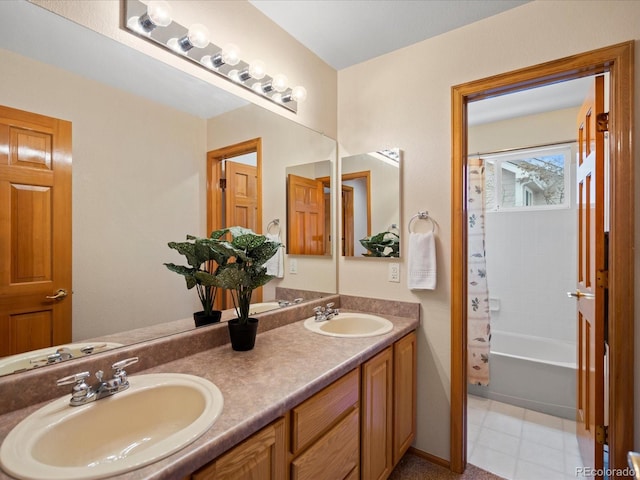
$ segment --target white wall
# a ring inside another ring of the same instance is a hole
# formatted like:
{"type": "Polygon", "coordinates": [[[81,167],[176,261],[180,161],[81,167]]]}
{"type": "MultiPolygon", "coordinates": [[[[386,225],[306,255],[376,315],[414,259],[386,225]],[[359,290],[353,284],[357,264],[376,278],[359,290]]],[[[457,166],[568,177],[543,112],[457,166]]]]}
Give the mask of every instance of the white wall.
{"type": "MultiPolygon", "coordinates": [[[[576,338],[576,302],[566,297],[566,292],[576,290],[576,239],[577,233],[574,184],[576,151],[574,146],[571,157],[571,189],[567,194],[571,207],[559,209],[486,212],[486,238],[487,278],[491,298],[497,298],[500,303],[500,310],[491,312],[491,330],[496,330],[563,340],[574,342],[576,338]]],[[[487,152],[566,141],[576,138],[575,125],[579,109],[575,107],[542,114],[528,116],[470,127],[468,134],[470,152],[487,152]]]]}
{"type": "MultiPolygon", "coordinates": [[[[402,262],[401,284],[386,282],[387,265],[376,262],[356,262],[341,258],[339,265],[340,293],[421,302],[423,315],[418,344],[418,433],[415,443],[417,448],[442,458],[449,459],[450,355],[450,232],[451,204],[450,200],[451,158],[451,86],[640,37],[640,2],[612,1],[568,1],[534,1],[484,20],[338,72],[338,141],[348,152],[364,152],[378,149],[383,145],[398,146],[404,150],[402,229],[411,216],[420,210],[428,210],[439,224],[437,245],[438,261],[438,287],[435,291],[413,292],[406,289],[406,255],[402,262]],[[386,95],[390,85],[394,85],[394,95],[386,95]],[[412,75],[398,75],[409,71],[412,75]]],[[[636,419],[636,443],[640,446],[640,422],[636,419]]],[[[635,118],[640,118],[639,101],[637,96],[634,106],[635,118]]],[[[640,65],[638,58],[640,49],[636,48],[636,65],[640,65]]],[[[640,378],[640,368],[636,368],[636,376],[640,378]]],[[[636,73],[636,88],[640,76],[636,73]]]]}

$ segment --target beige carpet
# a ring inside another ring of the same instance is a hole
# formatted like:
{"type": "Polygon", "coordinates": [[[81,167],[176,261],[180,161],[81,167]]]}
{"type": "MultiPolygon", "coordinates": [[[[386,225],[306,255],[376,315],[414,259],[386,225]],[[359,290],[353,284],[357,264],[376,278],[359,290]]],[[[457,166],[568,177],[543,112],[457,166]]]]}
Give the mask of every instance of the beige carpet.
{"type": "Polygon", "coordinates": [[[468,463],[465,473],[461,475],[454,473],[447,469],[438,465],[433,464],[422,458],[408,452],[400,461],[390,476],[388,480],[421,480],[425,479],[434,480],[504,480],[503,478],[474,466],[468,463]]]}

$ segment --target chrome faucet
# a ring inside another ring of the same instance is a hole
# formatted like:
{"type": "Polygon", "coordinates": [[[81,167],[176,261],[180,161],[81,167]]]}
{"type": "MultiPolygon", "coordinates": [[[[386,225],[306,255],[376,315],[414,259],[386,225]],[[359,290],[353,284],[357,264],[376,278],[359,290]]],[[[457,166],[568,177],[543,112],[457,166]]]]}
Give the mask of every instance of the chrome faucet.
{"type": "Polygon", "coordinates": [[[297,298],[292,301],[284,300],[279,300],[278,303],[279,307],[285,307],[301,303],[303,299],[301,298],[297,298]]]}
{"type": "Polygon", "coordinates": [[[112,379],[104,381],[103,378],[104,372],[100,369],[95,375],[98,381],[95,385],[89,386],[85,381],[91,374],[86,371],[60,379],[56,382],[58,386],[74,384],[72,391],[72,396],[69,402],[71,406],[80,406],[105,397],[113,395],[129,388],[129,382],[127,378],[127,374],[124,368],[138,362],[138,357],[132,357],[117,362],[112,365],[114,372],[112,379]]]}
{"type": "Polygon", "coordinates": [[[318,322],[326,321],[331,319],[339,314],[339,309],[332,309],[335,303],[331,302],[326,305],[326,307],[318,306],[313,309],[315,313],[315,321],[318,322]]]}

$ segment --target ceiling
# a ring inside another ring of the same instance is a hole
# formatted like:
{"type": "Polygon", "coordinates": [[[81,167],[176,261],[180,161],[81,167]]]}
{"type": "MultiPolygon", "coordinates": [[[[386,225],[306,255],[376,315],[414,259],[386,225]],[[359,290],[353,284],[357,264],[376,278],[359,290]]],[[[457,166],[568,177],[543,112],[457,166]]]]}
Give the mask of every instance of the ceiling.
{"type": "MultiPolygon", "coordinates": [[[[0,47],[37,59],[168,105],[203,118],[210,118],[248,103],[235,96],[131,49],[25,1],[0,2],[0,47]],[[46,45],[42,45],[41,31],[49,32],[46,45]],[[86,55],[99,50],[100,55],[86,55]]],[[[337,0],[249,0],[262,10],[272,10],[270,14],[296,37],[301,29],[317,35],[307,46],[330,59],[335,65],[364,61],[422,39],[519,5],[527,2],[520,0],[479,1],[453,0],[337,0]],[[331,54],[336,44],[348,44],[351,48],[341,48],[331,54]],[[297,18],[293,27],[286,26],[297,18]]],[[[571,84],[559,84],[472,103],[469,108],[470,125],[579,105],[585,93],[583,82],[576,81],[571,84]]]]}
{"type": "Polygon", "coordinates": [[[526,3],[531,0],[333,0],[248,0],[259,10],[327,63],[337,70],[351,66],[491,16],[526,3]]]}

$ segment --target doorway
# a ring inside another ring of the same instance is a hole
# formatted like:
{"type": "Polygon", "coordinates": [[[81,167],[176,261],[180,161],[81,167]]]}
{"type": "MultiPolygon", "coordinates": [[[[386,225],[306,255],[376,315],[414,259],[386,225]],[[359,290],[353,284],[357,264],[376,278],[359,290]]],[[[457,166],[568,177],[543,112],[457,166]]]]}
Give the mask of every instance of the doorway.
{"type": "Polygon", "coordinates": [[[467,389],[467,312],[467,266],[466,209],[467,107],[469,102],[543,85],[606,72],[611,74],[609,93],[610,101],[609,134],[610,138],[610,202],[608,209],[610,224],[609,246],[608,311],[609,320],[607,331],[610,354],[607,366],[611,380],[607,393],[610,399],[608,408],[609,424],[608,439],[610,468],[626,468],[626,452],[633,448],[633,343],[627,340],[633,337],[634,286],[633,269],[634,217],[634,172],[632,152],[633,42],[629,42],[461,85],[452,87],[452,244],[451,417],[451,470],[461,473],[465,470],[467,459],[467,419],[466,415],[467,389]]]}
{"type": "MultiPolygon", "coordinates": [[[[219,229],[238,226],[250,229],[256,233],[262,233],[262,149],[260,137],[207,152],[207,234],[219,229]]],[[[224,295],[216,297],[216,308],[221,310],[233,308],[233,302],[228,291],[224,295]]],[[[262,287],[254,290],[252,302],[262,302],[262,287]]]]}

